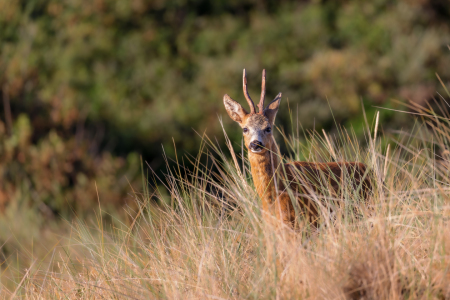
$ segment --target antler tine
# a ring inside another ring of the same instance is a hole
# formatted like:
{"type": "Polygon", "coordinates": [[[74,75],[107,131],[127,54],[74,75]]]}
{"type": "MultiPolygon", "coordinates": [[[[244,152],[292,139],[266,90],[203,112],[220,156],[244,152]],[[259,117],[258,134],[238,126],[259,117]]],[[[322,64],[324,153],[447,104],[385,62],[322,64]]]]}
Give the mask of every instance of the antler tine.
{"type": "Polygon", "coordinates": [[[254,103],[250,97],[248,93],[247,86],[246,72],[244,68],[243,73],[243,92],[246,99],[250,107],[250,112],[251,114],[255,114],[256,112],[254,103]]]}
{"type": "Polygon", "coordinates": [[[265,94],[266,90],[265,85],[266,72],[265,69],[263,69],[262,74],[262,79],[261,94],[260,101],[258,105],[259,114],[263,114],[264,106],[265,94]]]}

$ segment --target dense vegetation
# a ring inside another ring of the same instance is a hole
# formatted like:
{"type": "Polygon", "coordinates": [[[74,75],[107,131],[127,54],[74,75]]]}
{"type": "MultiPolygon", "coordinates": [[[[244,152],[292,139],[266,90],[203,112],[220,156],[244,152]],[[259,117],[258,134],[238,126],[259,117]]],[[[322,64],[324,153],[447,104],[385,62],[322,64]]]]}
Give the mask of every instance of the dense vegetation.
{"type": "MultiPolygon", "coordinates": [[[[74,208],[79,214],[97,203],[94,181],[107,203],[122,203],[129,188],[125,175],[133,185],[139,168],[139,153],[155,170],[164,167],[161,143],[169,157],[173,156],[173,138],[180,152],[196,153],[200,141],[195,131],[217,137],[223,142],[218,116],[225,115],[221,99],[224,92],[241,101],[241,71],[247,67],[251,92],[256,98],[259,92],[261,68],[267,68],[269,98],[282,91],[284,98],[278,124],[289,130],[288,106],[306,129],[334,126],[332,113],[338,123],[355,126],[357,134],[362,135],[361,99],[370,117],[373,113],[372,105],[392,106],[391,98],[424,102],[432,98],[439,84],[435,72],[445,80],[450,78],[450,58],[446,44],[450,44],[450,7],[446,1],[304,1],[164,1],[0,0],[0,87],[4,105],[1,105],[0,168],[1,173],[0,200],[3,209],[11,202],[34,203],[49,213],[66,215],[74,208]]],[[[381,115],[385,128],[405,126],[405,120],[385,112],[381,115]]],[[[227,125],[232,140],[239,144],[239,128],[227,125]]]]}

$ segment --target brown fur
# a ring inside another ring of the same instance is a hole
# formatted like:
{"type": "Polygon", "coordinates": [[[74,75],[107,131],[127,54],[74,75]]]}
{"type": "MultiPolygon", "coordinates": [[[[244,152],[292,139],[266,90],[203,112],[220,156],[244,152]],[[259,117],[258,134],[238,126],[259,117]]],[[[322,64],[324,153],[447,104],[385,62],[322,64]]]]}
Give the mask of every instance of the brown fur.
{"type": "MultiPolygon", "coordinates": [[[[257,113],[247,113],[241,106],[227,95],[224,96],[224,103],[229,116],[244,129],[244,140],[248,150],[248,157],[250,162],[252,176],[256,190],[262,201],[263,210],[285,224],[295,226],[295,210],[290,197],[288,188],[294,192],[301,210],[314,225],[318,218],[318,207],[309,195],[314,192],[318,192],[317,186],[327,184],[333,193],[338,194],[345,172],[349,177],[353,177],[352,184],[354,189],[361,185],[361,192],[363,197],[367,197],[368,193],[371,189],[370,182],[366,176],[366,167],[363,163],[353,162],[315,163],[305,162],[293,162],[282,165],[279,160],[279,151],[271,131],[266,131],[273,126],[281,98],[281,92],[264,110],[257,113]],[[256,140],[263,144],[263,149],[256,149],[257,153],[251,150],[250,144],[256,140]]],[[[248,101],[252,101],[246,91],[245,69],[244,72],[244,93],[248,101]]],[[[263,71],[263,90],[265,90],[265,75],[263,71]]],[[[261,97],[259,108],[263,107],[263,97],[261,97]]]]}
{"type": "Polygon", "coordinates": [[[303,214],[316,226],[319,217],[317,204],[312,200],[311,193],[318,193],[318,186],[328,183],[330,188],[337,195],[342,185],[340,181],[346,172],[348,177],[351,177],[352,185],[354,189],[360,188],[361,195],[366,198],[371,189],[371,185],[366,173],[366,167],[363,163],[352,162],[313,163],[297,161],[285,164],[281,166],[278,159],[278,149],[273,142],[273,148],[264,155],[255,154],[249,151],[248,156],[250,162],[253,181],[258,194],[262,201],[262,206],[264,211],[269,213],[285,223],[295,226],[295,210],[291,198],[287,189],[290,188],[298,200],[298,204],[303,214]],[[274,166],[278,166],[274,174],[274,166]],[[273,180],[275,174],[277,181],[273,180]]]}

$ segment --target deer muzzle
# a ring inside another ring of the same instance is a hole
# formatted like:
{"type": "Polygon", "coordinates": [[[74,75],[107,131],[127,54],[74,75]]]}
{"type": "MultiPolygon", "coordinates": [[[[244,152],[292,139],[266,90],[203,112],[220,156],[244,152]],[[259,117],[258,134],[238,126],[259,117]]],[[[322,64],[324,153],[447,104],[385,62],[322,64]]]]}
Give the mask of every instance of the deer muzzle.
{"type": "Polygon", "coordinates": [[[256,153],[260,152],[264,149],[264,145],[260,141],[256,140],[250,143],[248,148],[253,152],[256,153]]]}

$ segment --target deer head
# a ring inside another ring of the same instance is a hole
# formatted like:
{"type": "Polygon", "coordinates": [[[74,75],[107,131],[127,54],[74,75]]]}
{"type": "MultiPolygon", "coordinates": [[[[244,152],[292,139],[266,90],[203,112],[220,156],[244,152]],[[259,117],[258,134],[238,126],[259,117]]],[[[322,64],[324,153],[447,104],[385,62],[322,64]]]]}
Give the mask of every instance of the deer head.
{"type": "Polygon", "coordinates": [[[243,71],[243,89],[244,95],[250,107],[250,114],[238,103],[225,94],[223,99],[226,110],[229,116],[243,128],[243,134],[246,146],[252,153],[259,154],[265,153],[268,149],[272,149],[273,138],[272,137],[272,129],[281,99],[281,93],[279,93],[271,103],[264,109],[265,89],[265,69],[262,73],[262,84],[260,101],[258,105],[258,113],[256,112],[255,105],[250,96],[247,89],[247,82],[245,68],[243,71]]]}

